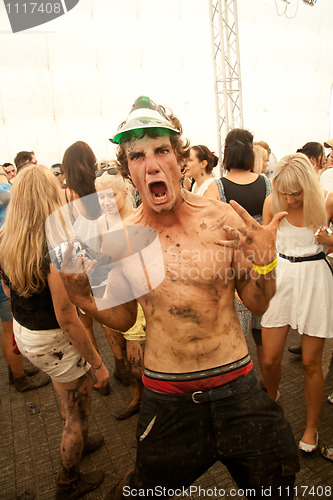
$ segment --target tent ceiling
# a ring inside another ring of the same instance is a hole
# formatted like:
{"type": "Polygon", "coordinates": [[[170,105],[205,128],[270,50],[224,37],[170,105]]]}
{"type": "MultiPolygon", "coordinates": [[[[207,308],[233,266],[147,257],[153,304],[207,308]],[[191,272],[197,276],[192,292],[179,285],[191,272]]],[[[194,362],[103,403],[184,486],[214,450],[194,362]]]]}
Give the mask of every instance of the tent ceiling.
{"type": "MultiPolygon", "coordinates": [[[[208,4],[201,0],[97,0],[80,0],[77,6],[65,15],[43,26],[21,33],[11,34],[3,3],[0,4],[0,62],[1,66],[0,95],[0,162],[11,161],[19,150],[35,150],[38,160],[48,166],[61,160],[64,150],[75,140],[84,140],[90,144],[98,157],[113,156],[115,151],[108,138],[126,116],[134,99],[144,93],[156,101],[171,107],[182,121],[185,135],[194,143],[203,143],[213,149],[217,146],[214,90],[208,4]]],[[[333,71],[331,23],[333,8],[332,0],[321,0],[312,8],[299,0],[297,15],[292,19],[277,15],[276,4],[281,12],[286,4],[281,0],[238,0],[241,70],[243,90],[244,126],[252,131],[257,140],[267,140],[278,157],[295,150],[309,140],[324,142],[329,136],[329,110],[333,71]]]]}

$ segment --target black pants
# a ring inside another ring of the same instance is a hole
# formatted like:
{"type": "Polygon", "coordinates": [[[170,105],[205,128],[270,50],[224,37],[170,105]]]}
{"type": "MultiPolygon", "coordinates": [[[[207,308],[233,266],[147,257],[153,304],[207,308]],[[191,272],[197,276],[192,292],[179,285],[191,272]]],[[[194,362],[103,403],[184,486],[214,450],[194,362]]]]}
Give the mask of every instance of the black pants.
{"type": "MultiPolygon", "coordinates": [[[[131,490],[147,489],[146,498],[170,498],[170,490],[189,486],[218,460],[225,464],[239,488],[253,490],[248,498],[267,498],[267,487],[271,492],[270,499],[293,498],[293,489],[296,473],[299,469],[297,448],[289,424],[284,417],[282,408],[261,390],[253,371],[223,386],[209,391],[209,401],[197,403],[191,400],[190,395],[164,395],[144,389],[142,404],[137,430],[137,456],[135,470],[128,482],[127,499],[131,490]],[[262,490],[266,490],[266,496],[263,496],[262,490]]],[[[194,397],[195,400],[204,399],[207,392],[194,397]]]]}

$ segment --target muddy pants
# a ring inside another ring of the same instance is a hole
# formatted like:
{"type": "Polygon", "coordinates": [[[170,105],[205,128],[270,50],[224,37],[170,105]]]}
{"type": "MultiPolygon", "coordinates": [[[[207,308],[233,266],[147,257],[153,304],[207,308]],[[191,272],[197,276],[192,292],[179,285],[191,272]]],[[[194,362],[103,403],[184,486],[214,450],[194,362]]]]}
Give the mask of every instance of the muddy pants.
{"type": "Polygon", "coordinates": [[[271,492],[269,499],[293,498],[293,490],[295,474],[299,469],[298,452],[289,424],[284,417],[282,408],[261,390],[253,370],[248,374],[222,386],[207,391],[172,395],[158,393],[145,388],[137,430],[137,456],[135,469],[128,479],[127,484],[123,489],[123,498],[131,498],[139,495],[139,490],[146,489],[145,498],[170,498],[175,490],[183,489],[190,485],[218,460],[226,466],[239,488],[250,491],[248,498],[267,498],[267,491],[271,492]]]}

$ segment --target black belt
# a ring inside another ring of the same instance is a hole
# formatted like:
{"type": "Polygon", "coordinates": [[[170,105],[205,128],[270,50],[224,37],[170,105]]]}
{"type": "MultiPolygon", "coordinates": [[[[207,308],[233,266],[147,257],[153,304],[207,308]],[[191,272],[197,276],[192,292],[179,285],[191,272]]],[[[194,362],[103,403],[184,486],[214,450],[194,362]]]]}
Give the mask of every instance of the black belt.
{"type": "Polygon", "coordinates": [[[292,263],[304,262],[305,261],[310,261],[325,260],[325,261],[329,267],[333,275],[333,270],[329,262],[326,258],[326,256],[325,252],[321,252],[319,253],[314,255],[301,257],[289,256],[279,253],[278,254],[281,258],[285,259],[292,263]]]}
{"type": "Polygon", "coordinates": [[[203,391],[195,391],[192,393],[185,393],[169,394],[157,392],[144,387],[144,392],[149,398],[161,401],[179,402],[184,401],[196,403],[213,402],[233,396],[235,392],[240,393],[244,393],[248,391],[254,380],[256,380],[253,369],[246,375],[239,377],[230,382],[219,387],[203,391]]]}
{"type": "Polygon", "coordinates": [[[250,363],[251,359],[250,355],[247,355],[242,358],[234,362],[211,369],[204,370],[196,372],[182,373],[162,373],[150,370],[146,368],[144,370],[144,374],[148,377],[157,380],[162,380],[174,382],[175,381],[186,381],[195,380],[214,377],[215,376],[231,372],[244,366],[250,363]]]}
{"type": "Polygon", "coordinates": [[[277,254],[282,258],[283,258],[291,262],[295,262],[312,261],[321,260],[326,258],[326,254],[324,252],[320,252],[320,253],[314,255],[301,257],[287,256],[283,254],[279,253],[277,254]]]}

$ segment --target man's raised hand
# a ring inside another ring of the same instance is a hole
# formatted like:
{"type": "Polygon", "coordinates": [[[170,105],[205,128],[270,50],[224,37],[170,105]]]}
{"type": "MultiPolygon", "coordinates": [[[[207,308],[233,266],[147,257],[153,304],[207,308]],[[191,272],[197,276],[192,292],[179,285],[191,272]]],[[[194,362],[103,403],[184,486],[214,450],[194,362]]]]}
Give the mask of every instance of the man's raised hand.
{"type": "Polygon", "coordinates": [[[280,222],[287,214],[287,212],[281,212],[275,215],[271,222],[266,226],[261,225],[240,205],[232,199],[229,204],[241,218],[244,224],[236,228],[226,225],[222,228],[233,238],[228,240],[216,240],[214,244],[233,248],[242,251],[245,257],[254,264],[260,266],[265,266],[274,260],[276,256],[276,247],[275,249],[276,233],[280,222]]]}

